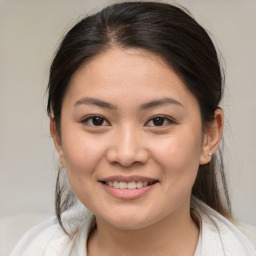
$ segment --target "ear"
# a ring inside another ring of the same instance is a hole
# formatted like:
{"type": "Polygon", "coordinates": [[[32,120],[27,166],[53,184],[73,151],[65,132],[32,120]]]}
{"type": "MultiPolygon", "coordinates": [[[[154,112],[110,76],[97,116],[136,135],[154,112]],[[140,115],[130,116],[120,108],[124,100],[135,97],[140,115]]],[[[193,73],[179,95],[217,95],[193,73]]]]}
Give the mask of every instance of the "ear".
{"type": "Polygon", "coordinates": [[[63,151],[61,141],[60,135],[57,130],[56,125],[56,123],[54,117],[51,116],[50,119],[50,130],[51,136],[54,142],[55,147],[58,153],[59,157],[60,164],[63,166],[65,166],[64,152],[63,151]]]}
{"type": "Polygon", "coordinates": [[[214,115],[214,119],[212,123],[205,127],[203,142],[202,149],[200,157],[200,165],[206,164],[210,162],[211,160],[212,155],[217,151],[221,138],[223,129],[224,118],[222,109],[218,108],[217,110],[216,108],[214,115]]]}

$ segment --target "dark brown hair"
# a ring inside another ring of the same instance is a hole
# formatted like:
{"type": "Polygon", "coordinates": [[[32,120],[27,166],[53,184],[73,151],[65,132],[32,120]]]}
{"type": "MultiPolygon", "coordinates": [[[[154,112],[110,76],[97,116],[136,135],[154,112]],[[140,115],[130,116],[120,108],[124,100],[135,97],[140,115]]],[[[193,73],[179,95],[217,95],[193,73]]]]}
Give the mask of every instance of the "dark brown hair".
{"type": "MultiPolygon", "coordinates": [[[[215,47],[207,32],[189,15],[187,11],[172,5],[153,2],[125,2],[107,7],[98,13],[85,18],[75,25],[67,34],[61,43],[51,66],[48,89],[49,95],[47,109],[49,116],[54,115],[56,127],[61,137],[60,123],[62,102],[73,74],[85,63],[100,53],[112,47],[129,48],[139,48],[147,50],[163,58],[178,75],[199,102],[203,127],[212,122],[214,118],[214,112],[219,106],[223,92],[223,75],[215,47]]],[[[231,218],[230,204],[224,171],[221,152],[213,156],[210,163],[199,167],[198,174],[192,190],[192,194],[226,217],[231,218]]],[[[56,185],[56,213],[62,228],[61,213],[71,206],[73,202],[72,192],[65,192],[65,186],[60,181],[60,170],[59,172],[56,185]]]]}

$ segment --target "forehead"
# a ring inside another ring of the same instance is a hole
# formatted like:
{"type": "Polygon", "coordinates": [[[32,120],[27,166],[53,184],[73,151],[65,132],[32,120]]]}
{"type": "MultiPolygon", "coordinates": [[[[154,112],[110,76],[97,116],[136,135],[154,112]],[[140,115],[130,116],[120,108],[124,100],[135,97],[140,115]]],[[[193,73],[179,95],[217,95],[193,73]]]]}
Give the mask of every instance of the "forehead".
{"type": "Polygon", "coordinates": [[[126,99],[135,100],[138,98],[146,101],[153,97],[174,97],[179,101],[185,98],[194,98],[177,74],[173,70],[162,58],[148,51],[139,49],[128,49],[112,48],[98,55],[82,66],[72,77],[67,93],[67,97],[75,98],[84,96],[109,98],[110,100],[119,98],[126,99]]]}
{"type": "Polygon", "coordinates": [[[97,55],[92,58],[78,69],[72,77],[71,84],[77,77],[81,77],[81,72],[84,75],[95,75],[97,72],[97,78],[108,79],[121,79],[124,75],[126,78],[129,73],[133,75],[129,78],[139,79],[139,75],[142,79],[143,74],[148,76],[148,72],[152,73],[154,69],[158,74],[160,69],[162,69],[162,73],[164,71],[172,73],[173,71],[163,59],[159,56],[143,49],[135,48],[122,49],[122,48],[115,47],[107,50],[97,55]]]}

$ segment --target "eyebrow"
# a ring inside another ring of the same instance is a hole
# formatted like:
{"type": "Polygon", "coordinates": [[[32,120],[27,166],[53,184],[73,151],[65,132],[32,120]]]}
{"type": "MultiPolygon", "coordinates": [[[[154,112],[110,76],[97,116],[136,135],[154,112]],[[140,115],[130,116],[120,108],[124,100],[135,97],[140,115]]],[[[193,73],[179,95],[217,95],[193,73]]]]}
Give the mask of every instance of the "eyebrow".
{"type": "Polygon", "coordinates": [[[168,104],[173,104],[183,107],[182,103],[181,103],[178,101],[172,98],[166,97],[165,98],[157,100],[152,101],[147,103],[142,104],[140,107],[140,109],[144,109],[143,110],[152,108],[168,104]]]}
{"type": "Polygon", "coordinates": [[[118,108],[110,103],[108,103],[99,99],[91,98],[84,97],[86,98],[84,98],[83,98],[77,101],[74,105],[74,106],[83,105],[81,104],[90,105],[95,105],[100,107],[103,108],[111,109],[112,110],[118,108]]]}
{"type": "MultiPolygon", "coordinates": [[[[75,102],[74,106],[77,106],[85,104],[86,105],[94,105],[98,106],[102,108],[106,108],[112,110],[114,110],[118,108],[114,105],[110,103],[100,100],[101,99],[91,98],[86,97],[80,99],[76,102],[75,102]]],[[[160,99],[151,101],[140,105],[140,109],[144,110],[160,106],[168,104],[174,104],[183,107],[182,103],[172,98],[167,97],[160,99]]]]}

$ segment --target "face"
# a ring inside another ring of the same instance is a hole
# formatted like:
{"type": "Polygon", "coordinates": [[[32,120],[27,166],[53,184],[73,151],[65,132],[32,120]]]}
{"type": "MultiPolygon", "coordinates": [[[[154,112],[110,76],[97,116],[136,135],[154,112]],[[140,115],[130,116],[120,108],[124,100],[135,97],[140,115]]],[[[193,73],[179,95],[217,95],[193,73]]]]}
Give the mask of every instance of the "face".
{"type": "Polygon", "coordinates": [[[75,194],[81,202],[95,214],[97,219],[119,228],[127,228],[132,229],[146,227],[162,220],[185,212],[189,215],[189,207],[191,191],[198,169],[199,165],[208,161],[205,156],[207,147],[204,138],[199,106],[197,100],[188,90],[176,73],[158,57],[146,51],[133,49],[123,50],[116,48],[104,52],[79,69],[73,76],[63,102],[61,121],[61,139],[56,135],[56,131],[52,133],[59,153],[61,164],[65,166],[69,182],[75,194]]]}

